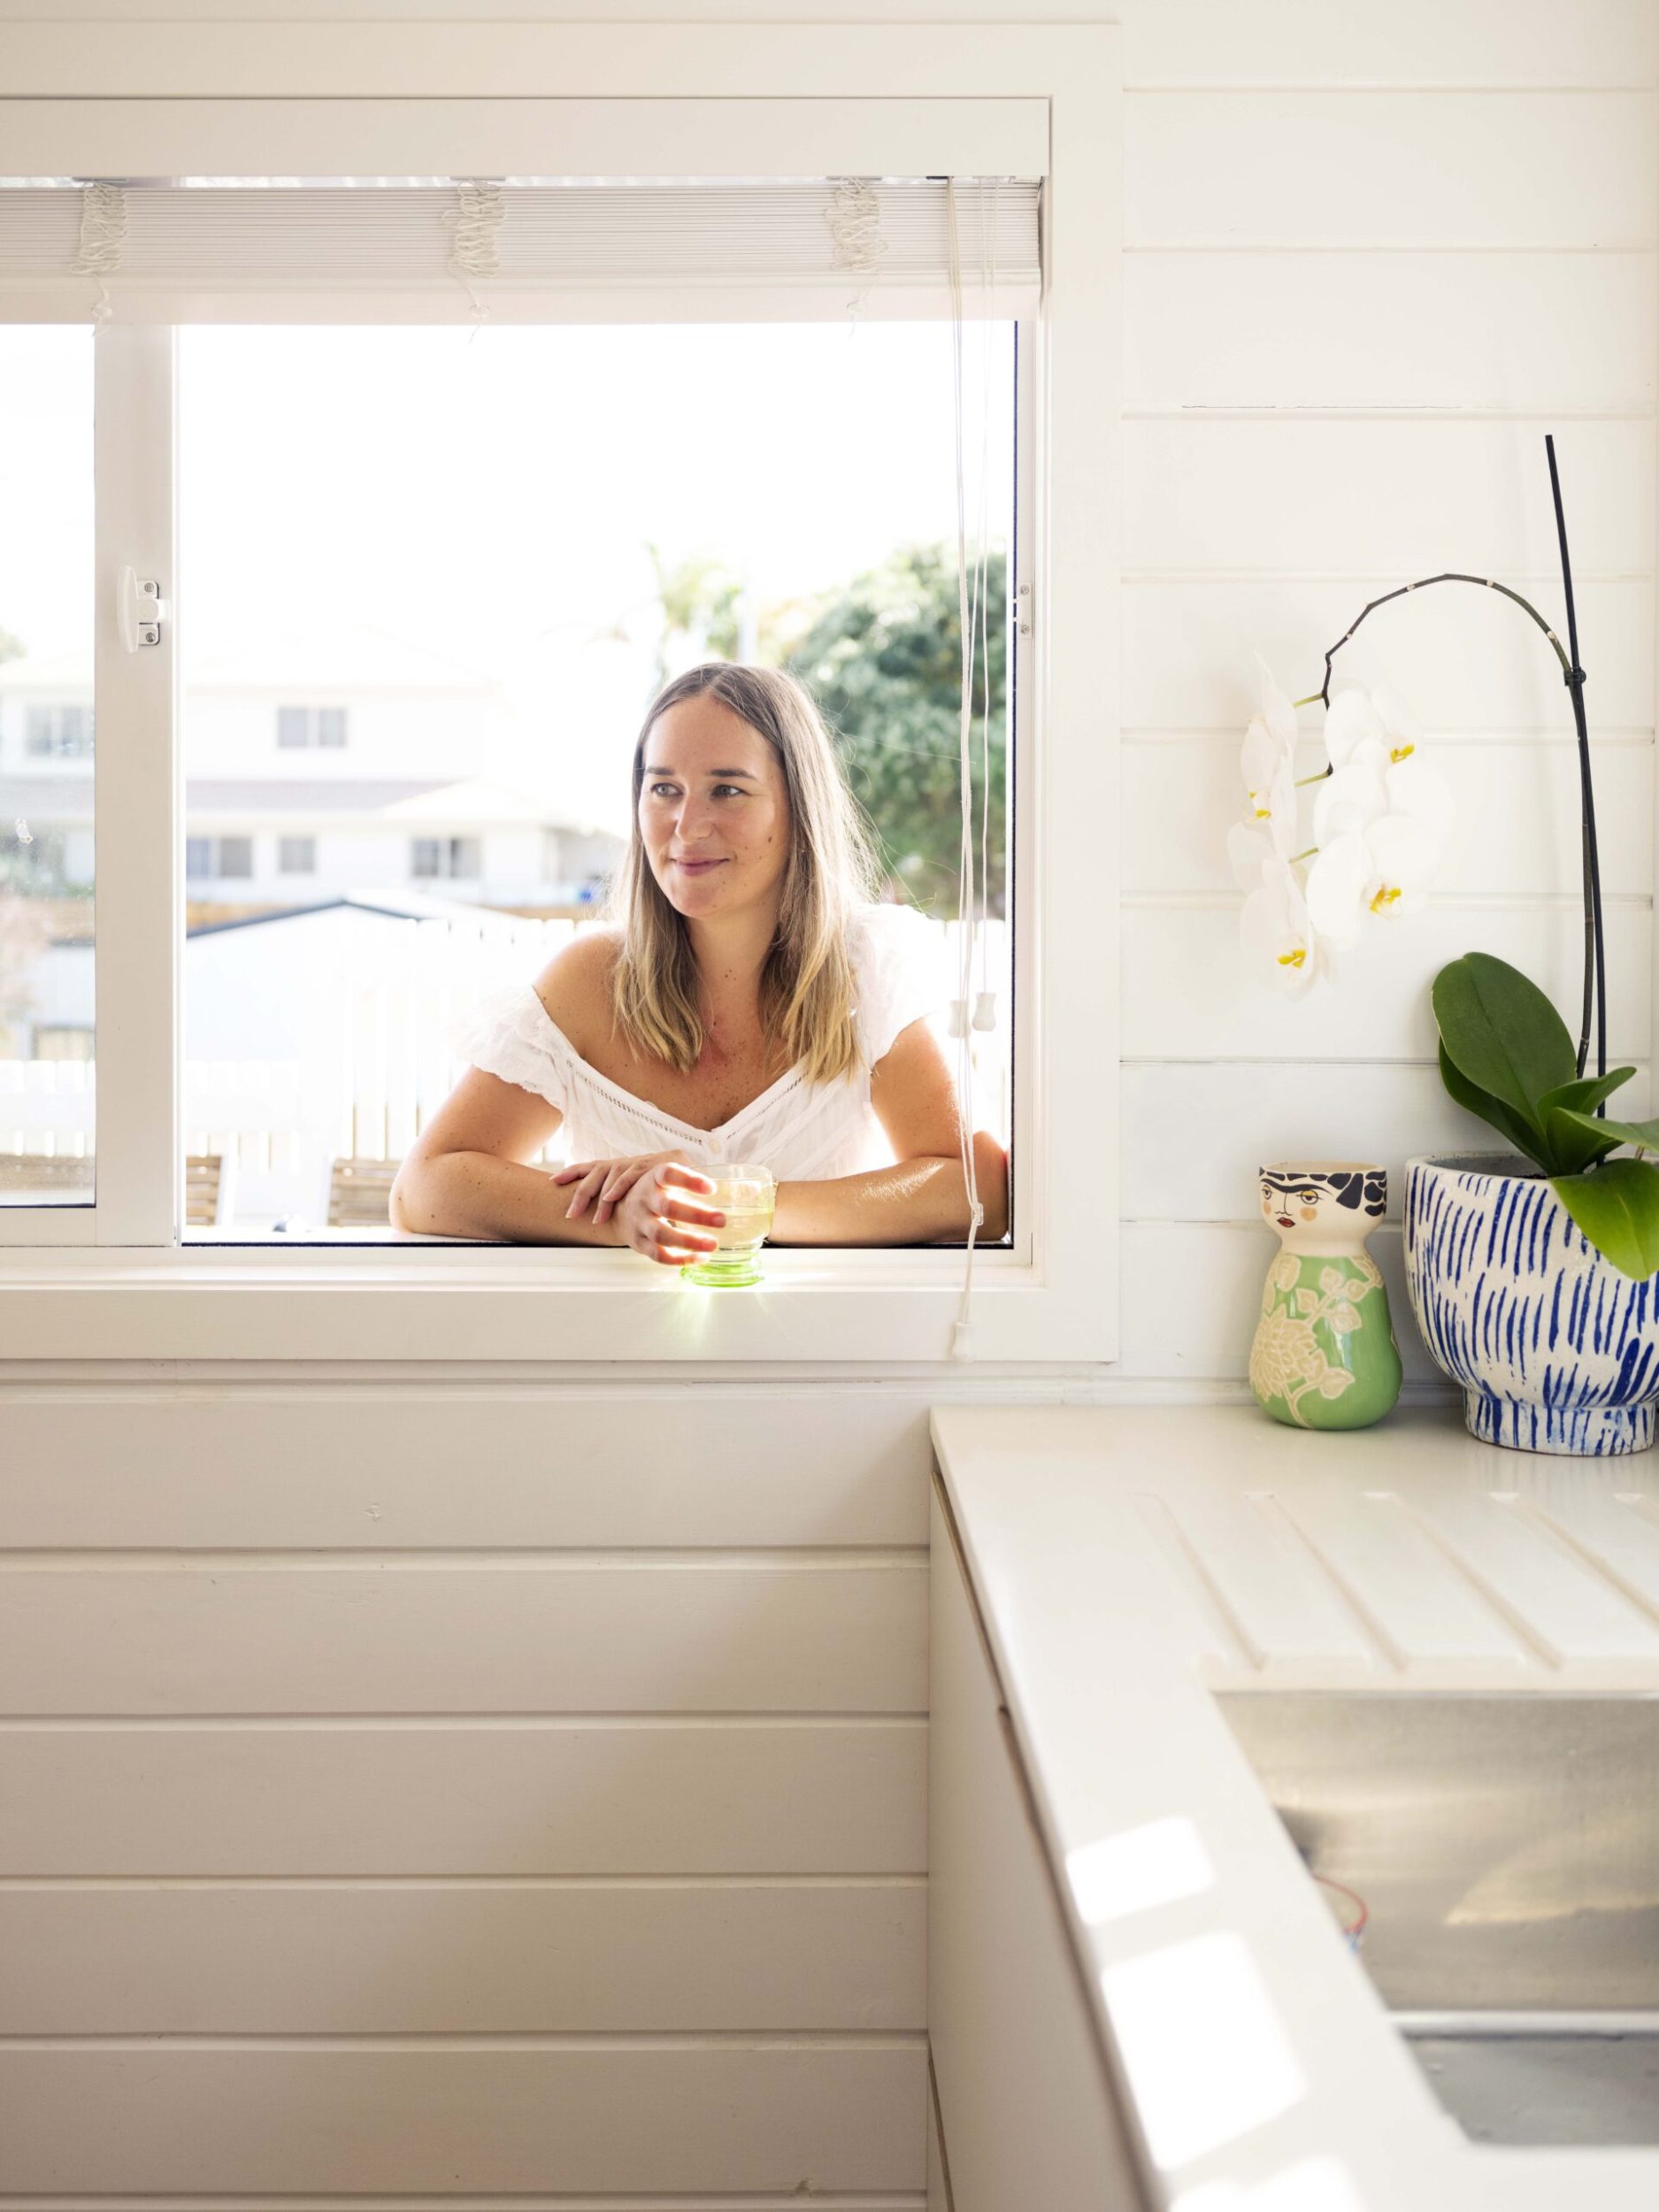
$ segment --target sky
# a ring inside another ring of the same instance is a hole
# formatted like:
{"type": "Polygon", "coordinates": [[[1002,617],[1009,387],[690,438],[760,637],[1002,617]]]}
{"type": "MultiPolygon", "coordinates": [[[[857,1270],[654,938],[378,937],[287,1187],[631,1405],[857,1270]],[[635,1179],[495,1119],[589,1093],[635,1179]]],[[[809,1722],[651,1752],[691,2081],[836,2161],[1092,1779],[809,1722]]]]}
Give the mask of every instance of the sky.
{"type": "MultiPolygon", "coordinates": [[[[758,603],[831,590],[907,541],[954,541],[957,526],[951,326],[865,321],[768,325],[425,327],[191,327],[181,335],[180,618],[190,657],[234,649],[263,634],[365,621],[503,683],[519,716],[515,751],[494,769],[599,821],[626,815],[625,771],[660,634],[647,541],[671,561],[708,552],[745,575],[758,603]]],[[[89,331],[0,326],[0,625],[42,655],[87,644],[91,534],[89,331]]],[[[1011,348],[1005,326],[988,344],[975,326],[964,342],[968,527],[975,529],[983,468],[990,539],[1005,540],[1012,469],[1011,348]]],[[[476,758],[457,755],[457,775],[480,772],[476,758]]]]}

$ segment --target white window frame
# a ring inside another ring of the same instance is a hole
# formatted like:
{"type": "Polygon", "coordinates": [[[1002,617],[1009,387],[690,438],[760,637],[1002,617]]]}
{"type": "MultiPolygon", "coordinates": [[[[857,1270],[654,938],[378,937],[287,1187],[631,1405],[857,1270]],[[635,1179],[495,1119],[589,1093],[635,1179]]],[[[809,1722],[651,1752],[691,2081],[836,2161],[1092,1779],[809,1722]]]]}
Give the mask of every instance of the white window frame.
{"type": "MultiPolygon", "coordinates": [[[[0,123],[12,175],[706,173],[715,146],[725,174],[1044,174],[1044,298],[1020,354],[1038,428],[1019,492],[1018,573],[1029,588],[1016,645],[1014,1245],[974,1257],[974,1358],[1003,1363],[1108,1361],[1118,1354],[1118,472],[1121,127],[1118,32],[1108,25],[104,24],[98,35],[39,22],[11,26],[0,123]]],[[[743,1296],[688,1294],[675,1276],[622,1250],[404,1240],[346,1248],[175,1242],[180,1215],[182,833],[174,626],[154,650],[121,649],[112,580],[122,566],[173,580],[174,333],[113,320],[96,335],[97,577],[98,1087],[121,1109],[101,1118],[95,1206],[0,1209],[0,1336],[7,1358],[934,1363],[949,1357],[964,1268],[961,1248],[771,1250],[764,1286],[743,1296]]]]}

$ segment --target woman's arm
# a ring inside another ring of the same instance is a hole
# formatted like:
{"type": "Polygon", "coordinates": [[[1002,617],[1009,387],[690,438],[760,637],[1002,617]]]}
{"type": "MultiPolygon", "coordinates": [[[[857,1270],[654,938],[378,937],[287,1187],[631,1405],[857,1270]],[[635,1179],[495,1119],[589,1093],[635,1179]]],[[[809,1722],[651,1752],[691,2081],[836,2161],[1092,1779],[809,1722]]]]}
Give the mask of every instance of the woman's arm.
{"type": "Polygon", "coordinates": [[[563,1118],[557,1107],[512,1083],[475,1067],[469,1068],[406,1154],[392,1187],[388,1212],[394,1227],[419,1233],[497,1240],[613,1246],[622,1240],[611,1225],[565,1219],[568,1197],[547,1171],[528,1164],[559,1128],[563,1118]]]}
{"type": "MultiPolygon", "coordinates": [[[[893,1165],[823,1181],[792,1181],[780,1184],[771,1241],[777,1244],[902,1245],[966,1237],[970,1206],[959,1150],[960,1121],[951,1071],[926,1020],[917,1020],[902,1030],[872,1076],[872,1104],[898,1157],[893,1165]]],[[[1007,1155],[990,1134],[979,1131],[973,1138],[973,1161],[984,1219],[978,1237],[994,1240],[1007,1233],[1007,1155]]]]}

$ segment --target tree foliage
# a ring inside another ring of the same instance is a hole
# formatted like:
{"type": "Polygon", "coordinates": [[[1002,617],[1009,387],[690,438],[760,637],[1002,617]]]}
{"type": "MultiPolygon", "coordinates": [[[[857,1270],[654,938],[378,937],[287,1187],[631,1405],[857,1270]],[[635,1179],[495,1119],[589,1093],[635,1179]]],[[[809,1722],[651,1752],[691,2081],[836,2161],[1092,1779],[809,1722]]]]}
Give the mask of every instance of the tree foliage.
{"type": "MultiPolygon", "coordinates": [[[[941,918],[956,915],[961,832],[959,749],[961,631],[956,551],[937,546],[907,548],[823,603],[785,664],[813,691],[833,730],[848,780],[877,830],[886,864],[916,902],[941,918]]],[[[989,905],[995,916],[1004,910],[1005,804],[1006,563],[999,557],[987,562],[985,664],[976,661],[972,784],[976,857],[983,810],[981,689],[986,662],[989,672],[989,905]]]]}

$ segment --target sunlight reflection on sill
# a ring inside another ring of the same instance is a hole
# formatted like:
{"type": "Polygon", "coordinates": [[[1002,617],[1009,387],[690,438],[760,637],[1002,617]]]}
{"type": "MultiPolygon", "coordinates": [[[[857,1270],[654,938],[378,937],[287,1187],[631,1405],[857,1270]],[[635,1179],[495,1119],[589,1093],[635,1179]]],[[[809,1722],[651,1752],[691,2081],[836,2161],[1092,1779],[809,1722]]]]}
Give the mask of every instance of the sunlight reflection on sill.
{"type": "Polygon", "coordinates": [[[1363,2201],[1346,2168],[1327,2156],[1302,2160],[1252,2185],[1226,2180],[1204,2184],[1171,2200],[1168,2212],[1363,2212],[1363,2201]]]}
{"type": "Polygon", "coordinates": [[[1307,2094],[1307,2084],[1260,1973],[1241,1937],[1217,1932],[1163,1947],[1102,1970],[1101,1984],[1134,2101],[1153,2159],[1165,2171],[1180,2166],[1275,2118],[1307,2094]]]}
{"type": "Polygon", "coordinates": [[[1170,1816],[1072,1849],[1066,1855],[1065,1867],[1079,1912],[1086,1925],[1095,1926],[1197,1893],[1214,1886],[1215,1871],[1193,1822],[1186,1816],[1170,1816]]]}

